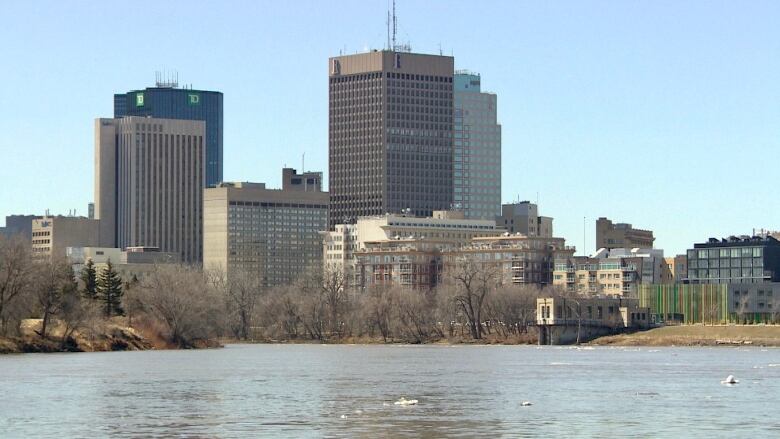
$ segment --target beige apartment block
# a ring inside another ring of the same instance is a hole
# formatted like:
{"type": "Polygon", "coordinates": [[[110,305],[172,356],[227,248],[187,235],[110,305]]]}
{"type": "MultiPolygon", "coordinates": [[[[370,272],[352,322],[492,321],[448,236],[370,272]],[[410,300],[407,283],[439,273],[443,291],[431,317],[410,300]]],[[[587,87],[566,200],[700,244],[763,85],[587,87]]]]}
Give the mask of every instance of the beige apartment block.
{"type": "Polygon", "coordinates": [[[320,232],[327,229],[328,193],[319,191],[268,189],[264,183],[235,182],[222,184],[204,191],[204,269],[225,271],[229,277],[237,273],[243,273],[260,278],[264,286],[273,287],[292,283],[308,269],[322,265],[323,243],[320,232]]]}
{"type": "Polygon", "coordinates": [[[590,257],[574,257],[556,260],[553,275],[553,285],[559,286],[569,292],[575,292],[581,295],[602,296],[619,296],[636,298],[641,284],[654,284],[661,283],[670,276],[666,262],[663,256],[663,250],[657,249],[601,249],[590,257]]]}
{"type": "Polygon", "coordinates": [[[32,220],[32,250],[34,255],[52,257],[50,256],[62,257],[66,256],[67,247],[92,246],[99,245],[100,239],[99,221],[82,217],[56,216],[48,216],[32,220]]]}
{"type": "Polygon", "coordinates": [[[184,263],[200,263],[202,259],[202,229],[205,146],[205,122],[199,121],[130,117],[115,119],[96,119],[95,124],[95,217],[101,221],[102,245],[108,247],[155,247],[164,252],[177,252],[184,263]]]}
{"type": "Polygon", "coordinates": [[[655,239],[652,231],[633,228],[631,224],[623,223],[614,223],[607,218],[601,217],[596,221],[596,249],[605,248],[605,249],[622,248],[653,248],[653,243],[655,239]]]}
{"type": "Polygon", "coordinates": [[[501,207],[501,215],[496,217],[497,224],[506,228],[511,234],[518,233],[531,237],[540,237],[553,238],[553,218],[541,216],[539,214],[537,205],[528,201],[523,201],[518,203],[504,204],[501,207]]]}
{"type": "Polygon", "coordinates": [[[687,277],[687,256],[683,254],[665,258],[666,270],[661,280],[662,284],[678,283],[687,277]]]}

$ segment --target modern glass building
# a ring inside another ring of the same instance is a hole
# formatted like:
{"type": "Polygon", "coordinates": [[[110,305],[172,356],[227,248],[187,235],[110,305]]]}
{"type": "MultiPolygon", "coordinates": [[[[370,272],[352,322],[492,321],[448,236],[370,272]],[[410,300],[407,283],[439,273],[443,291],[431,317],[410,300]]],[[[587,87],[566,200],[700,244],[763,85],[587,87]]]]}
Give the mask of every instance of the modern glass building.
{"type": "Polygon", "coordinates": [[[688,268],[686,283],[712,283],[716,284],[780,282],[780,241],[770,236],[744,236],[738,237],[732,236],[725,239],[710,238],[709,242],[696,244],[693,249],[687,250],[688,268]]]}
{"type": "Polygon", "coordinates": [[[463,210],[467,219],[492,219],[501,214],[501,127],[497,122],[497,96],[492,93],[481,92],[481,75],[465,71],[457,71],[454,77],[454,145],[453,168],[453,202],[455,207],[463,210]]]}
{"type": "Polygon", "coordinates": [[[119,118],[125,116],[137,116],[167,119],[201,120],[206,122],[206,146],[205,183],[206,187],[214,187],[223,180],[223,96],[222,92],[178,88],[178,83],[164,83],[158,82],[156,87],[130,91],[126,93],[114,94],[114,118],[119,118]]]}

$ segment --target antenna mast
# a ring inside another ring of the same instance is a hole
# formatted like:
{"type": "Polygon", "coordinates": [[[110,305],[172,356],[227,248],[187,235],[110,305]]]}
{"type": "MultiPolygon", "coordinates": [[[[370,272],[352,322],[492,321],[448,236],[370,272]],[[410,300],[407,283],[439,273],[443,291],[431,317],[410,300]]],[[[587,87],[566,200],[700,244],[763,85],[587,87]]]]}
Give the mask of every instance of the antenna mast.
{"type": "Polygon", "coordinates": [[[396,50],[396,44],[397,26],[396,5],[396,4],[395,0],[393,0],[392,7],[392,23],[393,27],[392,36],[392,50],[396,50]]]}

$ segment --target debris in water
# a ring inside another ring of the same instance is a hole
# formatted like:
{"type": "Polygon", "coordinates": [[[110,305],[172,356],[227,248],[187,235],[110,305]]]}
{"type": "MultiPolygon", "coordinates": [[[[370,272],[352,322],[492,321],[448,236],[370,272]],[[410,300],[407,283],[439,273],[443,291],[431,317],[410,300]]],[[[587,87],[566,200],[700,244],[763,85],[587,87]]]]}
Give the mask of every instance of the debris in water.
{"type": "Polygon", "coordinates": [[[408,399],[408,401],[405,397],[401,397],[400,399],[393,403],[396,405],[404,406],[413,405],[417,405],[419,400],[415,399],[408,399]]]}
{"type": "Polygon", "coordinates": [[[342,419],[347,419],[347,415],[342,414],[340,417],[342,419]]]}
{"type": "Polygon", "coordinates": [[[529,401],[523,401],[521,404],[521,406],[532,406],[533,404],[529,401]]]}
{"type": "Polygon", "coordinates": [[[721,384],[729,385],[733,385],[738,383],[739,381],[735,379],[736,378],[732,375],[729,375],[725,380],[721,381],[721,384]]]}

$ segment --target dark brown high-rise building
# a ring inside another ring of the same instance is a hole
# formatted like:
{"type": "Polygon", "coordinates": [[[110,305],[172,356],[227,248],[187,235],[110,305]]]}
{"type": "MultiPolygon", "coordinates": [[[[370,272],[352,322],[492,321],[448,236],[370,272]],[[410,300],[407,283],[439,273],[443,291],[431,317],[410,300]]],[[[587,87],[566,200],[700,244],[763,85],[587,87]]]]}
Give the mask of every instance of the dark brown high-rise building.
{"type": "Polygon", "coordinates": [[[433,211],[451,209],[453,188],[453,87],[454,61],[452,57],[409,53],[384,50],[331,58],[329,68],[329,178],[330,200],[329,226],[332,230],[335,224],[353,222],[360,216],[400,212],[405,209],[416,216],[431,216],[433,211]]]}

